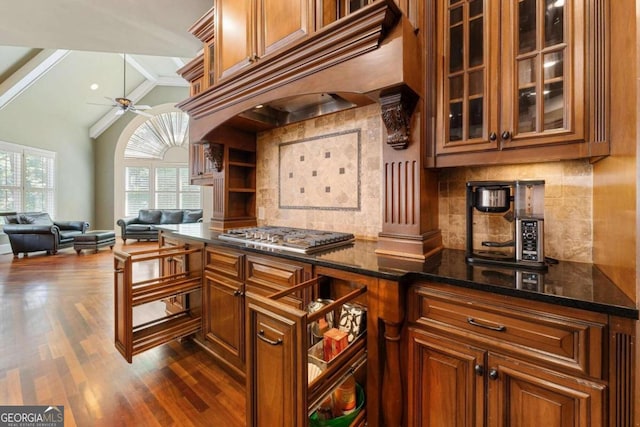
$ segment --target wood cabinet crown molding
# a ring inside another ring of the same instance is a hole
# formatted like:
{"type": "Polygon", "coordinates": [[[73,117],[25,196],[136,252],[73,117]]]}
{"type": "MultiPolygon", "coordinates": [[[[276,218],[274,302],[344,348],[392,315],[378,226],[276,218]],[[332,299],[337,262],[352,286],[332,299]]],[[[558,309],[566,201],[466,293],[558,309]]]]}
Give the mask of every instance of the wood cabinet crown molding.
{"type": "Polygon", "coordinates": [[[214,36],[215,27],[214,22],[215,7],[212,7],[200,18],[189,28],[189,32],[192,34],[204,43],[206,43],[212,40],[214,36]]]}
{"type": "Polygon", "coordinates": [[[204,57],[203,52],[175,72],[180,75],[187,81],[191,82],[200,78],[204,75],[204,57]]]}

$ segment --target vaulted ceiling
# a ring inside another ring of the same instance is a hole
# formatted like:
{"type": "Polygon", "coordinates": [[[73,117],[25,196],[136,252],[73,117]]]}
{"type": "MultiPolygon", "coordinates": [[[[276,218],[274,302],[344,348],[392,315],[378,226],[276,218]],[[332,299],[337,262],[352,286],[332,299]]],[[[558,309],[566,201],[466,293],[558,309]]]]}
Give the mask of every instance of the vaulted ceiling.
{"type": "Polygon", "coordinates": [[[195,56],[201,48],[200,42],[188,32],[188,28],[212,6],[212,0],[59,0],[31,0],[23,2],[0,0],[0,107],[0,111],[13,105],[28,106],[29,113],[35,116],[54,111],[74,125],[85,127],[90,136],[95,138],[119,118],[108,98],[125,96],[136,103],[157,86],[186,86],[186,82],[175,72],[195,56]],[[89,87],[94,83],[99,86],[94,91],[89,87]],[[126,58],[126,84],[124,79],[126,58]]]}

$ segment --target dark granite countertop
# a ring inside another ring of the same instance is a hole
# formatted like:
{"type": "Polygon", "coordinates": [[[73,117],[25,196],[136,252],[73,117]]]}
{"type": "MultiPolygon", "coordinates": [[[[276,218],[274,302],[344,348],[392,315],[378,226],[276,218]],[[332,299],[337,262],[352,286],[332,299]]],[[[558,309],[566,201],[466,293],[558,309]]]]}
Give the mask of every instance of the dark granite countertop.
{"type": "Polygon", "coordinates": [[[424,261],[419,261],[382,256],[375,253],[376,242],[359,240],[350,245],[313,254],[304,254],[254,247],[250,244],[238,244],[219,240],[216,232],[209,229],[207,223],[158,226],[179,236],[209,243],[313,264],[396,281],[403,285],[420,280],[439,282],[500,294],[635,319],[639,319],[639,311],[635,304],[593,264],[562,261],[549,267],[546,272],[482,265],[469,265],[465,260],[465,253],[461,250],[446,249],[424,261]]]}

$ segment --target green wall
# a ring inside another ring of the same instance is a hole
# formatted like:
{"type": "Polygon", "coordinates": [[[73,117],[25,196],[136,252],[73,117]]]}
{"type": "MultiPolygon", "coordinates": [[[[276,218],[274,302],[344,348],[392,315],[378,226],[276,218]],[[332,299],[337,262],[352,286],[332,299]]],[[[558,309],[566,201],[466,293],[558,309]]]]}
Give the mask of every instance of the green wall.
{"type": "MultiPolygon", "coordinates": [[[[104,132],[95,140],[94,147],[95,181],[94,186],[95,194],[100,196],[95,199],[95,229],[112,229],[115,219],[113,214],[114,208],[113,190],[114,180],[114,160],[116,147],[121,134],[131,120],[137,116],[132,113],[127,113],[104,132]]],[[[187,87],[167,87],[161,86],[156,88],[137,103],[152,106],[169,103],[177,103],[185,99],[190,95],[187,87]]]]}
{"type": "MultiPolygon", "coordinates": [[[[57,210],[55,217],[62,220],[88,220],[92,229],[113,229],[113,203],[114,155],[119,136],[128,123],[137,116],[131,113],[125,114],[95,140],[89,137],[89,129],[70,121],[63,111],[52,111],[45,105],[40,105],[30,96],[21,96],[0,110],[0,141],[57,152],[57,210]]],[[[152,106],[169,103],[176,103],[188,98],[188,88],[158,86],[137,103],[152,106]]],[[[6,243],[0,238],[0,244],[6,243]]]]}

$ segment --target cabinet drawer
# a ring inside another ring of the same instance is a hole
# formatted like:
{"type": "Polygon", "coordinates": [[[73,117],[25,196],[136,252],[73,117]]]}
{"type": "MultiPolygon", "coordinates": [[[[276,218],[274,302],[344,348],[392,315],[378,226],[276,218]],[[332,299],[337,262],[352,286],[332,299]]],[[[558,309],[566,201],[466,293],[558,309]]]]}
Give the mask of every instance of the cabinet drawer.
{"type": "Polygon", "coordinates": [[[212,272],[222,275],[235,280],[242,281],[244,278],[244,263],[243,265],[244,257],[242,253],[223,248],[208,246],[205,252],[205,269],[212,272]]]}
{"type": "Polygon", "coordinates": [[[494,349],[533,359],[542,363],[585,374],[597,378],[602,378],[603,370],[603,344],[606,322],[601,323],[591,318],[585,312],[585,317],[569,317],[563,313],[571,309],[552,308],[547,304],[538,304],[528,301],[526,307],[519,304],[510,304],[498,299],[494,300],[465,292],[445,292],[420,286],[412,289],[415,306],[410,312],[410,320],[423,325],[428,329],[435,329],[494,349]]]}
{"type": "MultiPolygon", "coordinates": [[[[306,264],[293,261],[283,262],[274,258],[259,256],[247,255],[246,260],[246,290],[265,296],[290,288],[311,278],[311,266],[306,264]]],[[[311,292],[308,288],[287,296],[281,300],[291,305],[300,308],[305,307],[311,299],[311,292]]]]}

